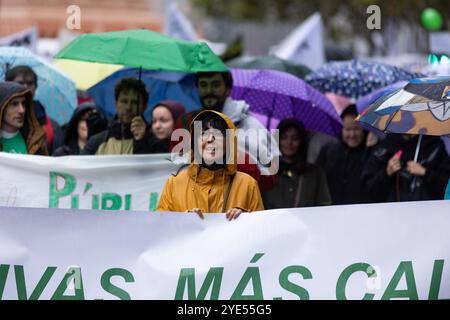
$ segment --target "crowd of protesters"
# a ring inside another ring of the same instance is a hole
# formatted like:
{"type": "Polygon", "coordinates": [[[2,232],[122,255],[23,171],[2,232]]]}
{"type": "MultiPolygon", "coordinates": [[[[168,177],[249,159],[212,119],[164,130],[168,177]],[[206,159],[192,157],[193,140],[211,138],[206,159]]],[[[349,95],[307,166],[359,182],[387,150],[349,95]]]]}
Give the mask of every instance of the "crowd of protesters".
{"type": "Polygon", "coordinates": [[[0,151],[15,153],[58,156],[77,155],[98,155],[168,153],[181,141],[172,141],[172,132],[177,129],[188,129],[192,138],[185,155],[190,158],[191,162],[167,179],[157,210],[168,211],[195,212],[201,216],[206,212],[225,212],[228,219],[236,218],[243,212],[282,208],[399,201],[438,200],[450,196],[450,158],[440,137],[424,136],[418,160],[414,161],[418,135],[387,134],[383,140],[364,130],[355,120],[358,114],[355,104],[348,106],[341,114],[343,129],[338,139],[329,138],[327,143],[319,143],[298,119],[285,119],[279,123],[279,145],[263,124],[249,113],[249,105],[244,101],[236,101],[230,97],[233,80],[229,72],[198,73],[196,82],[201,103],[201,110],[188,113],[180,102],[169,100],[161,101],[153,106],[151,123],[147,123],[144,115],[150,95],[142,81],[135,79],[123,79],[115,86],[115,100],[116,116],[108,121],[102,110],[91,100],[80,103],[68,123],[61,127],[47,115],[45,106],[34,100],[38,80],[34,71],[28,66],[17,66],[6,72],[6,81],[0,83],[0,151]],[[257,139],[237,139],[236,129],[257,129],[263,132],[257,139]],[[192,120],[201,122],[201,133],[194,138],[192,120]],[[279,170],[271,171],[272,164],[277,160],[279,170]],[[260,158],[261,154],[268,155],[269,165],[260,158]],[[225,130],[231,130],[232,136],[225,135],[225,130]]]}

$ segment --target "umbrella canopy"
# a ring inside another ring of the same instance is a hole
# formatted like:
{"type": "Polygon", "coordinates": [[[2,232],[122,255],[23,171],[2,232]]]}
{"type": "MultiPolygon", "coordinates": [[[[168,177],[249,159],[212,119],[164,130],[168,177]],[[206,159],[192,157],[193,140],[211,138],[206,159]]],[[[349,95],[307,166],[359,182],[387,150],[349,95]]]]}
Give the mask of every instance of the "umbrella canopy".
{"type": "Polygon", "coordinates": [[[76,38],[57,54],[56,58],[70,59],[111,64],[117,64],[129,67],[140,67],[151,70],[179,71],[184,72],[219,71],[227,71],[227,67],[212,51],[205,43],[187,41],[175,39],[153,31],[141,29],[100,33],[84,34],[76,38]]]}
{"type": "Polygon", "coordinates": [[[121,68],[124,66],[113,64],[106,64],[73,60],[58,59],[54,60],[54,65],[55,65],[66,73],[70,78],[74,80],[77,89],[86,90],[121,68]]]}
{"type": "Polygon", "coordinates": [[[330,92],[329,92],[325,94],[326,97],[333,105],[338,114],[341,115],[345,108],[346,108],[354,103],[353,99],[335,94],[330,92]]]}
{"type": "MultiPolygon", "coordinates": [[[[178,72],[169,72],[142,70],[141,79],[144,82],[149,93],[149,100],[145,114],[146,119],[150,119],[153,106],[158,102],[164,100],[174,100],[179,102],[189,111],[195,110],[200,108],[201,104],[199,99],[198,90],[195,84],[195,75],[178,72]]],[[[115,99],[114,92],[115,86],[122,78],[137,78],[139,71],[137,68],[127,68],[118,71],[109,76],[88,90],[89,94],[106,113],[108,117],[112,118],[116,112],[115,107],[115,99]]]]}
{"type": "Polygon", "coordinates": [[[234,68],[253,69],[270,70],[274,70],[283,71],[289,73],[302,79],[312,71],[309,68],[303,65],[296,64],[287,60],[282,59],[271,55],[265,56],[250,56],[240,57],[227,62],[227,66],[234,68]]]}
{"type": "Polygon", "coordinates": [[[407,81],[400,81],[382,88],[378,89],[367,95],[357,100],[356,104],[358,112],[358,113],[362,113],[362,112],[379,98],[395,91],[399,89],[404,87],[409,82],[407,81]]]}
{"type": "Polygon", "coordinates": [[[412,80],[403,88],[380,98],[360,115],[358,116],[357,120],[381,132],[442,136],[450,134],[450,77],[440,77],[436,78],[425,78],[412,80]]]}
{"type": "Polygon", "coordinates": [[[279,120],[287,118],[296,118],[304,123],[307,130],[320,131],[327,134],[334,135],[338,135],[342,127],[342,123],[340,118],[333,106],[326,97],[300,79],[284,72],[269,70],[258,70],[232,69],[233,81],[232,98],[245,100],[250,106],[250,111],[262,115],[262,118],[268,120],[264,124],[269,129],[275,128],[279,120]],[[277,121],[270,121],[275,118],[277,121]]]}
{"type": "Polygon", "coordinates": [[[397,67],[378,63],[355,60],[350,61],[332,62],[326,64],[314,72],[305,77],[305,81],[318,90],[322,92],[333,92],[337,94],[357,99],[370,93],[375,90],[399,81],[404,80],[408,81],[412,79],[421,77],[422,75],[409,72],[397,67]]]}
{"type": "Polygon", "coordinates": [[[69,77],[46,61],[34,54],[29,50],[23,47],[0,47],[0,79],[4,80],[6,71],[17,65],[25,65],[31,67],[37,75],[38,79],[37,89],[35,99],[40,101],[45,107],[47,114],[59,123],[63,124],[68,122],[77,105],[77,101],[75,83],[69,77]]]}

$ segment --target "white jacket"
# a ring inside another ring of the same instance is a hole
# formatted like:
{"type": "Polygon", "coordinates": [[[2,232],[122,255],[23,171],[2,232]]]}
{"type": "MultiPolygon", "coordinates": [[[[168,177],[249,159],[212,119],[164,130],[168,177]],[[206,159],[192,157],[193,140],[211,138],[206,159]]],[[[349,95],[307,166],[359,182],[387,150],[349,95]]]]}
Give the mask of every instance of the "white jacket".
{"type": "MultiPolygon", "coordinates": [[[[222,112],[231,119],[238,129],[238,150],[241,151],[246,151],[257,164],[261,174],[268,174],[268,168],[271,161],[276,160],[278,164],[278,158],[280,155],[277,136],[272,136],[271,134],[259,120],[249,114],[249,106],[244,100],[234,100],[230,97],[228,97],[225,102],[222,112]],[[254,129],[251,134],[257,134],[257,138],[250,138],[245,139],[245,135],[239,129],[246,131],[249,129],[254,129]]],[[[244,153],[240,151],[238,156],[243,157],[244,153]]]]}

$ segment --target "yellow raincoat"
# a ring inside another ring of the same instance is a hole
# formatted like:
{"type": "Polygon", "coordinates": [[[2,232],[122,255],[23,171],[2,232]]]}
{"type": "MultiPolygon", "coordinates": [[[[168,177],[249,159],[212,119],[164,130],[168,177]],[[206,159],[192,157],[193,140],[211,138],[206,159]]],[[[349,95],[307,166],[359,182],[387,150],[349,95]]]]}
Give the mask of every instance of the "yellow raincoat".
{"type": "MultiPolygon", "coordinates": [[[[170,176],[166,183],[162,193],[161,198],[158,204],[157,211],[168,211],[183,212],[195,208],[199,208],[205,213],[217,213],[222,212],[223,205],[231,178],[234,174],[234,177],[224,212],[232,208],[238,208],[248,212],[264,210],[263,204],[257,182],[250,175],[237,171],[237,147],[236,128],[229,118],[222,114],[214,111],[207,110],[200,113],[196,118],[202,116],[208,112],[216,113],[224,119],[228,126],[228,128],[233,130],[231,141],[232,145],[230,149],[233,155],[227,155],[227,159],[234,159],[233,163],[226,164],[225,168],[213,171],[201,166],[193,160],[186,170],[182,171],[177,176],[170,176]]],[[[191,138],[193,135],[193,128],[191,125],[191,138]]]]}

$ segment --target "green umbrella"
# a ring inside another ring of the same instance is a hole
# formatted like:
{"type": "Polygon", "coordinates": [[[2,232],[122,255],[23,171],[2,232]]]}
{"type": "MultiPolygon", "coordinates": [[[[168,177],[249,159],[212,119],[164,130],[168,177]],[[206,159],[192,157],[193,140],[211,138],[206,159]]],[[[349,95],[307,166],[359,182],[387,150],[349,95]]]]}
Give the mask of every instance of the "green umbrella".
{"type": "Polygon", "coordinates": [[[298,64],[293,63],[287,60],[282,59],[275,56],[269,55],[264,56],[249,56],[241,57],[228,61],[227,64],[230,67],[236,68],[251,69],[274,70],[283,71],[291,74],[297,77],[302,79],[312,71],[308,67],[298,64]]]}
{"type": "Polygon", "coordinates": [[[177,71],[191,73],[209,71],[227,71],[227,67],[212,51],[205,43],[180,40],[169,37],[153,31],[141,29],[111,32],[87,34],[80,35],[57,54],[55,58],[78,60],[111,64],[117,64],[132,67],[137,67],[152,70],[177,71]]]}

